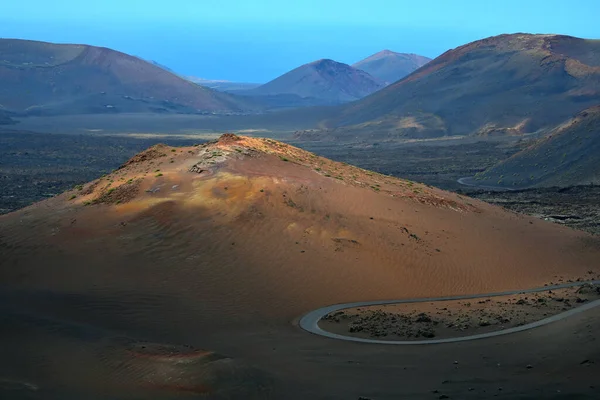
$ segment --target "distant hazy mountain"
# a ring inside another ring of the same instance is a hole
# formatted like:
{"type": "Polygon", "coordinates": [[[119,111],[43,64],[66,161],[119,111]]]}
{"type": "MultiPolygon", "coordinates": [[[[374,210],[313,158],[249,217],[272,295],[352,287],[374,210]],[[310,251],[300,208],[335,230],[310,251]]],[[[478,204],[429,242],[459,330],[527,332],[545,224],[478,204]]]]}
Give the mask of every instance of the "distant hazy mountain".
{"type": "Polygon", "coordinates": [[[408,75],[431,60],[430,58],[414,54],[399,53],[388,50],[383,50],[352,65],[354,67],[367,72],[371,75],[389,84],[395,82],[408,75]]]}
{"type": "Polygon", "coordinates": [[[150,63],[179,76],[184,79],[202,86],[206,87],[222,92],[230,92],[241,91],[255,88],[261,85],[257,83],[234,82],[225,80],[215,80],[200,78],[193,76],[180,75],[176,72],[170,68],[153,60],[146,60],[150,63]]]}
{"type": "Polygon", "coordinates": [[[224,80],[213,80],[200,78],[192,76],[184,76],[184,78],[199,85],[223,92],[232,92],[243,91],[256,88],[262,84],[256,83],[236,82],[224,80]]]}
{"type": "Polygon", "coordinates": [[[149,62],[154,65],[159,67],[165,70],[174,74],[176,74],[177,73],[170,68],[153,60],[146,60],[149,62]]]}
{"type": "Polygon", "coordinates": [[[453,135],[519,134],[551,129],[576,113],[597,104],[600,97],[600,40],[588,40],[558,35],[511,34],[493,37],[470,43],[447,52],[401,80],[357,102],[347,105],[324,125],[330,128],[340,128],[353,137],[358,134],[381,137],[434,137],[453,135]]]}
{"type": "Polygon", "coordinates": [[[600,105],[585,110],[555,128],[543,139],[472,179],[472,183],[490,186],[499,186],[516,188],[532,186],[566,186],[591,183],[600,184],[600,105]]]}
{"type": "Polygon", "coordinates": [[[384,83],[373,77],[366,72],[333,60],[323,59],[299,67],[257,88],[245,92],[244,94],[256,96],[268,96],[293,95],[303,98],[312,98],[318,102],[337,103],[348,102],[362,98],[384,87],[384,83]]]}
{"type": "Polygon", "coordinates": [[[244,112],[257,108],[249,99],[218,92],[197,85],[146,61],[114,50],[86,45],[56,44],[42,42],[10,39],[0,39],[0,104],[8,110],[37,114],[58,114],[120,112],[201,112],[221,113],[244,112]]]}

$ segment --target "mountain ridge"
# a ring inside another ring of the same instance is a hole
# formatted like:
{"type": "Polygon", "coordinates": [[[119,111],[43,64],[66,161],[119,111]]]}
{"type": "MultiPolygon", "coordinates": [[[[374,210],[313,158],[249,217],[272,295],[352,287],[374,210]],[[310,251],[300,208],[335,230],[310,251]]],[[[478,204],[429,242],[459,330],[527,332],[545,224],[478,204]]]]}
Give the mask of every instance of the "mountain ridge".
{"type": "Polygon", "coordinates": [[[0,102],[8,110],[30,113],[55,113],[118,112],[152,110],[159,112],[213,112],[220,113],[252,111],[258,108],[248,100],[217,92],[196,85],[160,67],[131,55],[104,47],[74,44],[62,44],[14,39],[0,39],[0,51],[3,57],[0,67],[0,102]]]}
{"type": "Polygon", "coordinates": [[[339,128],[336,138],[343,138],[345,134],[355,136],[361,132],[368,132],[365,137],[394,138],[427,138],[458,135],[499,134],[519,134],[550,129],[573,114],[593,105],[600,94],[600,40],[582,39],[561,35],[506,34],[479,40],[448,51],[399,81],[363,99],[345,106],[341,112],[323,123],[329,128],[339,128]]]}

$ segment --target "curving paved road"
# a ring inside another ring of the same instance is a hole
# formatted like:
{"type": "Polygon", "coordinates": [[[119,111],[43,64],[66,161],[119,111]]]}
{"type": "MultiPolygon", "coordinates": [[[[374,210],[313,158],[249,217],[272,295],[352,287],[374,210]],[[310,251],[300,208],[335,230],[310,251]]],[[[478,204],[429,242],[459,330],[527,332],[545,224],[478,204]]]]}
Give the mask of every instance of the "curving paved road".
{"type": "Polygon", "coordinates": [[[600,306],[600,300],[595,300],[584,305],[550,317],[524,325],[498,331],[468,336],[443,339],[437,339],[406,341],[400,341],[369,339],[342,335],[323,330],[318,325],[319,320],[329,313],[349,308],[408,303],[415,303],[452,300],[458,300],[512,295],[538,292],[568,288],[589,284],[600,285],[600,280],[575,282],[532,289],[508,291],[488,294],[463,295],[433,298],[426,298],[395,300],[369,301],[339,304],[323,307],[308,313],[300,319],[299,326],[310,333],[334,339],[365,343],[393,345],[416,345],[449,343],[488,338],[523,331],[542,326],[568,317],[595,307],[600,306]]]}
{"type": "Polygon", "coordinates": [[[463,177],[463,178],[456,179],[458,183],[464,186],[472,187],[483,190],[498,191],[498,192],[507,191],[514,191],[517,189],[511,188],[495,186],[477,185],[478,184],[469,183],[464,180],[468,179],[473,177],[463,177]]]}

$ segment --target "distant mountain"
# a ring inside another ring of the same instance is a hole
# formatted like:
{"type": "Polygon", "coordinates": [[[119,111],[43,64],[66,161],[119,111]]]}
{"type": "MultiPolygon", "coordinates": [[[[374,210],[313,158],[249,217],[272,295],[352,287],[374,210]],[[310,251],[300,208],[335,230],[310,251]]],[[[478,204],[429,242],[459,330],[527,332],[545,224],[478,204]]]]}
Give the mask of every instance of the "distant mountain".
{"type": "Polygon", "coordinates": [[[536,143],[470,180],[470,183],[492,186],[515,188],[534,186],[568,186],[593,183],[600,184],[600,105],[586,109],[579,113],[573,118],[553,129],[548,136],[536,143]]]}
{"type": "Polygon", "coordinates": [[[251,111],[257,108],[250,100],[218,92],[196,85],[144,60],[114,50],[86,45],[59,44],[11,39],[0,39],[0,104],[8,110],[23,112],[31,114],[64,114],[110,112],[195,112],[226,113],[251,111]]]}
{"type": "Polygon", "coordinates": [[[374,77],[389,84],[395,82],[408,75],[417,69],[429,62],[431,59],[420,55],[412,54],[399,53],[388,50],[383,50],[352,65],[355,68],[365,71],[374,77]]]}
{"type": "Polygon", "coordinates": [[[261,96],[294,95],[301,98],[314,99],[315,103],[326,104],[337,104],[356,100],[368,95],[384,87],[382,82],[363,71],[342,63],[327,59],[323,59],[299,67],[257,88],[246,91],[244,95],[261,96]]]}
{"type": "Polygon", "coordinates": [[[236,82],[224,80],[213,80],[200,78],[192,76],[184,76],[184,78],[199,85],[223,92],[241,92],[247,90],[253,89],[258,87],[262,84],[256,83],[236,82]]]}
{"type": "Polygon", "coordinates": [[[497,36],[478,41],[450,50],[403,79],[360,101],[344,106],[341,111],[323,124],[331,128],[338,128],[335,133],[339,139],[345,135],[386,138],[409,137],[437,137],[447,135],[519,134],[552,128],[576,113],[597,103],[600,96],[600,40],[589,40],[557,35],[510,34],[497,36]]]}
{"type": "Polygon", "coordinates": [[[170,68],[153,60],[148,60],[148,62],[165,70],[174,74],[176,74],[177,73],[170,68]]]}
{"type": "Polygon", "coordinates": [[[213,80],[195,77],[196,76],[188,76],[179,74],[170,68],[153,60],[146,60],[150,63],[176,75],[184,79],[204,87],[207,87],[222,92],[228,92],[232,93],[238,91],[242,91],[258,87],[261,84],[257,83],[234,82],[225,80],[213,80]]]}

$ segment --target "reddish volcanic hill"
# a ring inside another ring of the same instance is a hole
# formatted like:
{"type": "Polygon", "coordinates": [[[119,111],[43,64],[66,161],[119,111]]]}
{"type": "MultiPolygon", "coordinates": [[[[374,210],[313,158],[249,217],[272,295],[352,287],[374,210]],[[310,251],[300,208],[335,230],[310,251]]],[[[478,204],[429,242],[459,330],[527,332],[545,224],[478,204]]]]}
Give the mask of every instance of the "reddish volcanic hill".
{"type": "Polygon", "coordinates": [[[389,84],[397,81],[413,72],[427,63],[432,60],[430,58],[414,54],[399,53],[388,50],[383,50],[364,59],[352,65],[355,68],[365,71],[371,75],[389,84]]]}
{"type": "Polygon", "coordinates": [[[164,112],[238,112],[252,110],[257,108],[247,100],[214,91],[194,84],[144,60],[110,49],[85,45],[60,44],[0,38],[0,105],[9,110],[38,114],[64,114],[151,111],[164,112]]]}
{"type": "Polygon", "coordinates": [[[405,78],[366,98],[346,106],[340,114],[328,121],[328,126],[342,128],[333,133],[341,139],[344,135],[370,137],[435,137],[449,135],[519,134],[552,128],[576,113],[597,103],[600,93],[600,41],[555,35],[511,34],[493,37],[471,43],[446,52],[405,78]]]}
{"type": "MultiPolygon", "coordinates": [[[[599,272],[600,242],[584,233],[512,213],[465,197],[336,162],[273,140],[224,135],[219,141],[184,149],[158,145],[136,156],[112,173],[58,196],[0,218],[0,270],[3,325],[0,335],[7,354],[0,362],[0,371],[10,371],[11,386],[25,390],[35,384],[41,393],[104,394],[106,399],[134,393],[140,398],[196,393],[216,398],[354,398],[374,392],[372,382],[383,399],[411,392],[425,399],[450,369],[454,375],[480,373],[490,379],[500,362],[515,375],[522,360],[503,361],[509,345],[517,356],[525,348],[530,360],[548,353],[543,341],[527,335],[490,348],[458,347],[408,349],[372,347],[333,341],[300,331],[292,322],[311,309],[342,302],[488,292],[540,286],[551,281],[573,279],[599,272]],[[478,354],[492,354],[493,372],[481,364],[478,354]],[[419,384],[419,388],[398,386],[398,374],[419,384]],[[186,344],[206,351],[171,348],[163,343],[186,344]],[[452,360],[459,356],[464,368],[455,372],[452,360]],[[163,345],[143,345],[142,340],[163,345]]],[[[518,393],[532,392],[546,375],[528,378],[518,393]]],[[[564,353],[562,344],[573,335],[556,335],[548,347],[564,353]]],[[[574,349],[552,367],[583,356],[574,349]]],[[[578,377],[590,377],[590,368],[578,377]]]]}
{"type": "Polygon", "coordinates": [[[327,59],[323,59],[299,67],[255,89],[245,91],[244,94],[255,96],[294,95],[303,98],[310,98],[331,103],[341,103],[360,99],[380,89],[384,86],[382,82],[363,71],[342,63],[327,59]]]}
{"type": "Polygon", "coordinates": [[[419,184],[382,175],[318,157],[300,149],[268,139],[226,136],[219,141],[192,148],[153,147],[129,161],[116,171],[84,186],[17,212],[0,217],[3,243],[14,247],[4,254],[3,282],[19,282],[27,286],[68,287],[77,280],[79,263],[84,262],[87,284],[108,285],[127,264],[135,276],[138,266],[148,272],[138,284],[150,290],[168,275],[175,286],[181,284],[203,290],[195,295],[227,308],[248,300],[260,315],[287,314],[290,306],[298,311],[323,303],[352,300],[359,290],[361,298],[382,298],[499,290],[537,285],[559,273],[578,274],[595,266],[599,252],[585,247],[588,235],[507,212],[480,202],[419,184]],[[179,271],[198,275],[196,280],[178,282],[179,271]],[[99,247],[107,250],[101,259],[89,258],[99,247]],[[270,294],[265,298],[255,291],[267,284],[270,294]],[[224,284],[237,298],[225,299],[224,284]],[[21,266],[12,270],[14,261],[21,266]],[[43,269],[37,261],[45,260],[43,269]],[[167,269],[162,262],[174,265],[167,269]]]}

